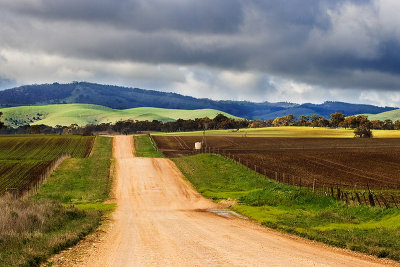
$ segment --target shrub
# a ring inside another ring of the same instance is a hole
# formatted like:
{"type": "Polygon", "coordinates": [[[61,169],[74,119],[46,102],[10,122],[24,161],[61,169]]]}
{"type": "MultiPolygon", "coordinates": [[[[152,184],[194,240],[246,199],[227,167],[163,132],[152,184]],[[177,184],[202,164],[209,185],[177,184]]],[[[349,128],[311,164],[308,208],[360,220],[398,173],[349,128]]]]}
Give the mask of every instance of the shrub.
{"type": "Polygon", "coordinates": [[[361,126],[357,127],[354,131],[355,137],[366,138],[372,138],[373,136],[371,129],[367,127],[363,126],[361,126]]]}

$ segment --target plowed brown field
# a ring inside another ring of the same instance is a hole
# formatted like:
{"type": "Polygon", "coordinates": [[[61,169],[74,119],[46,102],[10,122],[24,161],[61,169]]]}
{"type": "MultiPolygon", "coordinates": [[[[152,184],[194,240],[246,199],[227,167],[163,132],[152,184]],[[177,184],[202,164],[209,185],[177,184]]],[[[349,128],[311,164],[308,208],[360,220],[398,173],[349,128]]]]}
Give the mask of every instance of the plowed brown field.
{"type": "MultiPolygon", "coordinates": [[[[207,136],[206,141],[206,146],[211,148],[211,151],[232,155],[251,168],[255,168],[262,174],[266,173],[270,178],[275,178],[275,173],[291,179],[296,183],[301,183],[305,185],[315,182],[319,185],[336,186],[343,188],[367,188],[400,189],[400,139],[366,139],[344,138],[276,138],[207,136]]],[[[165,155],[173,157],[192,154],[195,142],[202,141],[202,136],[153,136],[160,149],[165,155]]]]}

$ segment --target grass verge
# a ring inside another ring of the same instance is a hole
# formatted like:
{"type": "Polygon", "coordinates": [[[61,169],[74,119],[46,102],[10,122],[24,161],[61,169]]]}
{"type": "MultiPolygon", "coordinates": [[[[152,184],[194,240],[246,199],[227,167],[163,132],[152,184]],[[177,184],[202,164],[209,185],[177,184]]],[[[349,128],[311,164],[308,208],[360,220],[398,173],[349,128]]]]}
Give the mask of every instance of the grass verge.
{"type": "Polygon", "coordinates": [[[157,150],[153,144],[149,136],[147,135],[135,135],[134,137],[135,155],[138,157],[160,158],[164,157],[163,156],[162,153],[157,150]]]}
{"type": "Polygon", "coordinates": [[[108,197],[111,181],[109,177],[110,171],[112,151],[112,138],[102,137],[97,137],[90,157],[82,159],[66,159],[47,180],[45,184],[39,189],[38,193],[28,200],[15,200],[5,197],[0,202],[0,266],[36,266],[53,254],[75,244],[98,226],[104,213],[114,208],[114,204],[106,204],[102,202],[108,197]]]}
{"type": "Polygon", "coordinates": [[[400,260],[400,210],[393,208],[387,209],[365,206],[349,206],[342,202],[334,200],[329,197],[319,196],[299,188],[284,184],[279,184],[247,169],[243,166],[220,156],[208,154],[201,154],[197,155],[172,159],[187,178],[201,194],[216,201],[227,199],[237,200],[239,204],[232,206],[234,210],[258,221],[264,225],[275,229],[332,245],[375,255],[379,257],[386,257],[396,260],[400,260]]]}
{"type": "Polygon", "coordinates": [[[109,178],[111,161],[112,161],[112,138],[98,136],[96,140],[90,157],[86,158],[72,158],[64,161],[47,180],[47,181],[33,198],[37,200],[40,199],[47,199],[56,200],[65,204],[86,204],[95,203],[100,204],[108,197],[111,181],[109,178]]]}

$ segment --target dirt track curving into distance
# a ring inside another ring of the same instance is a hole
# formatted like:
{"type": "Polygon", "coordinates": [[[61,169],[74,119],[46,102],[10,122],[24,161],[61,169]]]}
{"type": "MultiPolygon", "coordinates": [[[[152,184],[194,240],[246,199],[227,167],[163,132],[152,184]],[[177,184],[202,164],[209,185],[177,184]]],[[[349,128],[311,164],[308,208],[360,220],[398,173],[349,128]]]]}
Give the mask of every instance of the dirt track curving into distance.
{"type": "Polygon", "coordinates": [[[167,159],[135,158],[133,154],[132,136],[117,136],[114,140],[114,155],[116,162],[116,171],[114,189],[115,198],[118,206],[113,216],[113,222],[96,244],[96,248],[85,252],[86,256],[79,262],[78,266],[378,266],[385,263],[377,259],[348,251],[329,247],[299,238],[290,236],[268,229],[250,221],[232,216],[221,216],[206,210],[220,208],[218,205],[202,197],[184,179],[174,163],[167,159]]]}

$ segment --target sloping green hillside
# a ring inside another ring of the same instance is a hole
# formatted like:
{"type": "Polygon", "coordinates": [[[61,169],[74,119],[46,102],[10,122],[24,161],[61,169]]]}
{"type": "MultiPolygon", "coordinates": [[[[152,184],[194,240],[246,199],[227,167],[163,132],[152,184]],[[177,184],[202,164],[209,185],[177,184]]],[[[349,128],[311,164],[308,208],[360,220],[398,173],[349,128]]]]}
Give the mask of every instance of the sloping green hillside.
{"type": "Polygon", "coordinates": [[[38,124],[43,124],[51,126],[61,125],[66,126],[73,124],[77,124],[81,126],[88,124],[97,124],[110,122],[113,123],[117,121],[130,119],[135,120],[159,120],[165,122],[170,121],[174,121],[178,119],[191,119],[207,117],[212,118],[221,113],[228,117],[237,118],[224,112],[212,109],[184,110],[155,108],[147,107],[119,110],[97,105],[85,104],[56,104],[54,105],[32,106],[26,106],[6,108],[0,109],[3,114],[2,120],[9,126],[14,127],[29,124],[33,125],[38,124]]]}
{"type": "Polygon", "coordinates": [[[388,111],[376,114],[361,114],[368,116],[369,120],[379,120],[383,121],[387,119],[389,119],[393,121],[394,123],[396,120],[400,120],[400,109],[395,109],[397,110],[388,111]]]}

